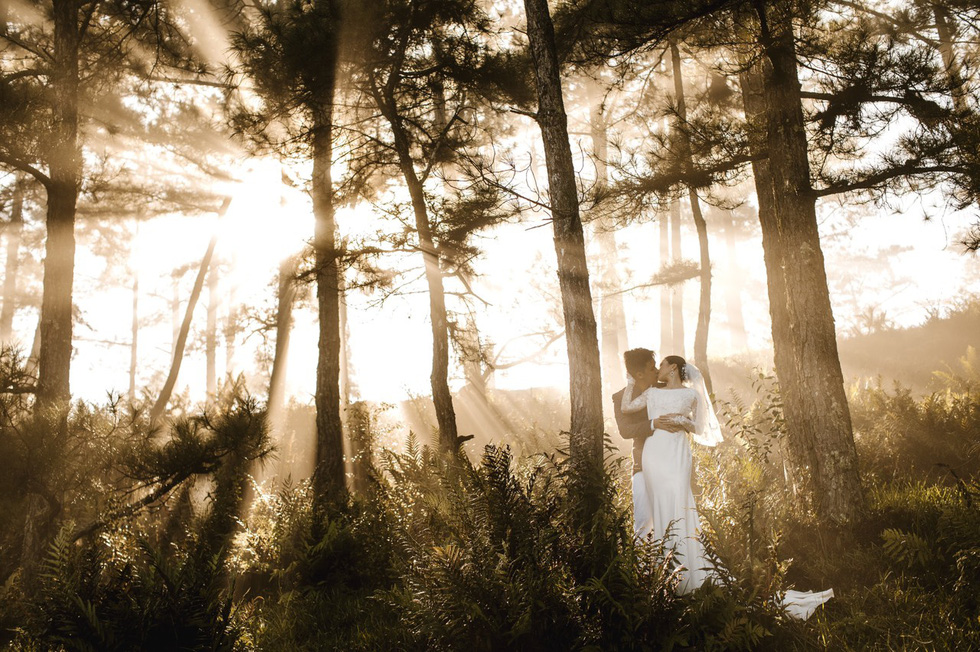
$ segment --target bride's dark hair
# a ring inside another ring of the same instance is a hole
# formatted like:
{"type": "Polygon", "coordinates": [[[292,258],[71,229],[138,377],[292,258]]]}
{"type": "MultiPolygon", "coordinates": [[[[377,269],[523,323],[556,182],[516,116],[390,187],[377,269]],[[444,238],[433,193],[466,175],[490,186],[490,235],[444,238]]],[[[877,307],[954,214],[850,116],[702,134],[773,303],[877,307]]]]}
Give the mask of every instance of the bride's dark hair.
{"type": "Polygon", "coordinates": [[[683,383],[688,380],[686,369],[686,361],[682,356],[670,355],[663,358],[663,361],[672,365],[676,365],[680,379],[683,383]]]}

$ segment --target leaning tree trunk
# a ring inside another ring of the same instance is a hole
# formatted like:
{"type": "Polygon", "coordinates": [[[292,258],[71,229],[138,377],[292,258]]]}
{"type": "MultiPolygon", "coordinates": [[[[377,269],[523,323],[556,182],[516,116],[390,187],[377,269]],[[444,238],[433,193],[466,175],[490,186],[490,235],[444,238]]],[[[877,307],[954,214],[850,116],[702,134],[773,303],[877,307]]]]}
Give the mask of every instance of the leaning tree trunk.
{"type": "Polygon", "coordinates": [[[816,509],[822,517],[840,522],[860,517],[865,507],[851,425],[837,349],[836,335],[810,180],[807,142],[796,62],[794,34],[787,15],[768,24],[776,31],[767,42],[761,84],[745,93],[746,112],[762,129],[769,164],[757,167],[757,187],[769,288],[776,373],[779,379],[790,446],[797,465],[807,471],[816,509]]]}
{"type": "Polygon", "coordinates": [[[559,282],[563,306],[569,364],[571,412],[570,435],[570,454],[572,466],[586,472],[602,465],[603,427],[599,350],[589,282],[583,230],[580,216],[574,169],[567,130],[567,118],[564,107],[553,25],[546,0],[525,0],[527,32],[534,68],[538,102],[536,118],[542,133],[547,170],[559,282]]]}
{"type": "Polygon", "coordinates": [[[456,451],[459,445],[456,417],[448,382],[449,358],[449,333],[443,276],[438,253],[436,249],[424,194],[423,182],[416,173],[411,153],[411,145],[397,111],[396,101],[390,94],[383,99],[386,105],[383,111],[392,129],[396,154],[398,158],[400,170],[408,188],[414,214],[416,229],[424,264],[424,274],[428,288],[430,321],[432,336],[432,367],[430,383],[438,427],[439,449],[449,452],[456,451]]]}
{"type": "Polygon", "coordinates": [[[19,269],[19,262],[20,248],[24,225],[23,212],[24,181],[18,177],[15,181],[12,200],[10,220],[5,230],[6,240],[6,257],[3,287],[3,303],[0,315],[0,342],[9,343],[13,335],[13,320],[16,309],[17,281],[19,269]]]}
{"type": "Polygon", "coordinates": [[[41,314],[41,340],[39,360],[36,405],[40,412],[53,410],[62,422],[66,416],[70,393],[69,379],[72,348],[72,302],[75,249],[74,225],[81,168],[81,158],[78,142],[78,89],[80,32],[77,0],[53,0],[54,50],[50,78],[53,103],[53,118],[49,133],[51,145],[48,158],[50,177],[47,192],[46,236],[41,314]]]}
{"type": "MultiPolygon", "coordinates": [[[[712,392],[712,388],[707,357],[707,347],[711,307],[711,289],[712,285],[709,247],[706,222],[702,212],[699,198],[693,186],[688,186],[688,193],[699,242],[700,290],[699,310],[694,343],[694,361],[702,373],[708,392],[712,392]]],[[[693,163],[690,139],[686,124],[687,114],[679,47],[672,38],[670,45],[673,74],[679,124],[676,135],[680,140],[680,153],[685,171],[690,172],[693,168],[693,163]]]]}
{"type": "MultiPolygon", "coordinates": [[[[176,339],[170,371],[159,396],[149,412],[149,419],[151,426],[157,425],[160,421],[171,397],[178,378],[190,329],[193,314],[202,292],[205,280],[212,261],[217,242],[217,235],[213,235],[210,240],[196,277],[181,326],[176,339]]],[[[219,211],[219,219],[226,213],[230,202],[230,198],[225,198],[219,211]]]]}
{"type": "Polygon", "coordinates": [[[278,278],[275,349],[269,385],[267,407],[267,422],[270,435],[275,436],[281,435],[283,430],[283,410],[285,399],[285,382],[290,339],[293,321],[292,314],[296,291],[296,276],[299,260],[299,256],[291,256],[280,263],[278,278]]]}
{"type": "Polygon", "coordinates": [[[339,504],[347,498],[340,388],[340,274],[334,206],[334,192],[331,170],[333,150],[333,85],[332,80],[326,87],[314,117],[313,136],[313,163],[312,194],[315,219],[315,231],[314,244],[319,325],[319,339],[316,392],[315,398],[317,432],[314,483],[318,499],[328,504],[339,504]]]}

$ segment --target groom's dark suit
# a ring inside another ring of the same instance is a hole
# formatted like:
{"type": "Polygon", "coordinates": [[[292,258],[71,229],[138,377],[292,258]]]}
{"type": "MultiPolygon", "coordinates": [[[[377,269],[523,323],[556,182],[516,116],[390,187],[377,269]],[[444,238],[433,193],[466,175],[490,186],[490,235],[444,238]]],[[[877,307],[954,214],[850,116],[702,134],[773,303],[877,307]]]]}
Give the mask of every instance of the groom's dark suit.
{"type": "Polygon", "coordinates": [[[633,474],[642,471],[641,463],[643,444],[646,438],[653,433],[650,421],[645,410],[633,413],[623,413],[622,408],[622,399],[625,388],[612,395],[615,419],[621,436],[626,439],[631,439],[633,443],[632,455],[633,459],[633,474]]]}

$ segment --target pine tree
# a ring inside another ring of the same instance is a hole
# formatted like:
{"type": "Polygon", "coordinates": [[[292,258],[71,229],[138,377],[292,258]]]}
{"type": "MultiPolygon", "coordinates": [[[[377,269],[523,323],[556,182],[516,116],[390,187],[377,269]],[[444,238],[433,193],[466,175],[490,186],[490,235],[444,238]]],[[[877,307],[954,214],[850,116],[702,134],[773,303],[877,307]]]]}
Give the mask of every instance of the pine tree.
{"type": "Polygon", "coordinates": [[[243,70],[255,84],[264,102],[262,112],[243,111],[238,118],[240,128],[260,143],[265,143],[283,154],[288,154],[287,143],[295,144],[300,154],[312,162],[310,186],[315,222],[313,244],[319,325],[318,358],[315,393],[317,436],[314,483],[318,500],[324,505],[342,503],[346,498],[340,392],[340,332],[339,307],[341,300],[340,260],[335,212],[337,188],[331,169],[335,159],[337,81],[350,57],[344,58],[341,52],[350,6],[338,0],[322,0],[314,3],[293,2],[260,6],[256,21],[244,29],[233,41],[243,60],[243,70]],[[285,128],[285,137],[275,135],[278,128],[285,128]]]}
{"type": "Polygon", "coordinates": [[[525,0],[528,39],[534,67],[538,100],[535,118],[541,130],[548,172],[550,205],[554,232],[569,361],[571,407],[570,452],[572,463],[585,478],[592,468],[601,468],[603,427],[599,352],[579,206],[562,92],[561,77],[555,42],[554,28],[546,0],[525,0]]]}

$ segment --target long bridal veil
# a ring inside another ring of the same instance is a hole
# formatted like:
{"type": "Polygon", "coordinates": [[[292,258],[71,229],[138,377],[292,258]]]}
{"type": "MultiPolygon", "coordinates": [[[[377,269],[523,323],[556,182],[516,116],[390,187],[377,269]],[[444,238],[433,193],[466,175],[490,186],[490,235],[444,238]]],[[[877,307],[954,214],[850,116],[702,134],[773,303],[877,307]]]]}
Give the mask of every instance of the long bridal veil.
{"type": "MultiPolygon", "coordinates": [[[[697,395],[697,405],[695,417],[695,432],[691,434],[694,441],[705,446],[715,446],[723,440],[719,423],[706,389],[703,376],[697,366],[687,363],[685,369],[686,375],[697,395]]],[[[776,598],[776,602],[791,616],[798,619],[805,620],[819,607],[834,596],[833,588],[822,591],[801,591],[789,590],[776,598]]]]}
{"type": "Polygon", "coordinates": [[[720,443],[723,439],[719,423],[705,385],[703,376],[698,368],[690,363],[686,363],[685,368],[686,375],[697,395],[697,405],[695,417],[695,430],[692,437],[695,442],[702,445],[712,447],[720,443]]]}

